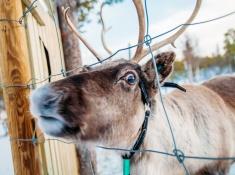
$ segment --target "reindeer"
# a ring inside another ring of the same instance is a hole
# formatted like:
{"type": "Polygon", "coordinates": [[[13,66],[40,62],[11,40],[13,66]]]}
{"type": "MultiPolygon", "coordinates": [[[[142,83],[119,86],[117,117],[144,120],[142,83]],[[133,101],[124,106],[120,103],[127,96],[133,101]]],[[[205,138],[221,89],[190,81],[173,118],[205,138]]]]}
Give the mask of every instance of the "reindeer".
{"type": "MultiPolygon", "coordinates": [[[[173,152],[173,147],[171,137],[167,123],[161,103],[158,97],[159,91],[159,85],[155,83],[156,76],[153,62],[149,61],[143,65],[137,64],[149,53],[140,45],[137,49],[135,55],[131,61],[120,59],[120,60],[108,62],[96,67],[85,69],[80,73],[46,85],[35,90],[31,95],[31,113],[38,118],[39,127],[47,134],[53,136],[93,145],[101,144],[111,147],[117,147],[131,149],[142,132],[143,122],[147,115],[148,119],[147,131],[145,137],[138,146],[138,149],[157,149],[166,152],[173,152]],[[150,117],[147,109],[146,106],[150,106],[150,117]]],[[[163,97],[165,104],[176,140],[179,149],[183,151],[187,155],[217,157],[226,157],[235,156],[235,76],[221,76],[208,81],[200,85],[184,85],[183,87],[187,89],[186,93],[176,90],[163,97]]],[[[167,156],[145,152],[141,153],[125,152],[122,151],[117,153],[121,156],[131,156],[131,174],[136,175],[175,175],[184,174],[184,170],[180,165],[177,159],[167,156]]],[[[204,175],[227,174],[233,160],[201,160],[185,159],[184,163],[190,174],[199,175],[204,175]]],[[[175,56],[174,52],[165,52],[155,55],[156,65],[158,67],[159,81],[162,85],[172,73],[175,56]]],[[[145,27],[143,7],[141,0],[133,0],[139,17],[139,43],[144,41],[144,37],[145,27]]],[[[174,42],[185,30],[186,25],[173,35],[159,43],[152,45],[152,51],[174,42]]],[[[195,8],[192,14],[186,23],[191,23],[197,14],[201,4],[201,0],[197,0],[195,8]]],[[[71,28],[75,29],[70,20],[67,14],[65,14],[68,23],[71,28]]]]}

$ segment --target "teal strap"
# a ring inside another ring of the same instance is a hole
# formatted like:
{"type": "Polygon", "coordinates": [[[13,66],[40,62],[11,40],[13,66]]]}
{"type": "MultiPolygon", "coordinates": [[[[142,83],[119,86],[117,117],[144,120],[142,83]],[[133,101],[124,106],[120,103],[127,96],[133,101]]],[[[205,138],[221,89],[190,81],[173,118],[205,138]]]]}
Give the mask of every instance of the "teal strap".
{"type": "Polygon", "coordinates": [[[130,175],[130,159],[127,159],[123,158],[123,175],[130,175]]]}

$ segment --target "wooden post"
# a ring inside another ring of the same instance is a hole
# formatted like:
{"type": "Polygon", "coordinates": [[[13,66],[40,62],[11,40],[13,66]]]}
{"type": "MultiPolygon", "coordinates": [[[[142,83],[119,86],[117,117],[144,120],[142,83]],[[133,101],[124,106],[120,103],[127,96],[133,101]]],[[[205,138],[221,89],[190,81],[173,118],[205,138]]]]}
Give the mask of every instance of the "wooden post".
{"type": "MultiPolygon", "coordinates": [[[[24,142],[15,140],[15,138],[32,138],[33,132],[32,118],[29,111],[29,100],[28,102],[29,89],[21,87],[9,87],[3,89],[4,97],[8,118],[9,130],[9,134],[11,138],[11,144],[13,159],[14,169],[15,175],[36,175],[40,174],[38,152],[36,146],[31,142],[24,142]]],[[[17,23],[15,22],[0,22],[0,70],[3,84],[26,84],[30,79],[29,59],[28,52],[25,28],[17,23]]],[[[23,13],[22,4],[21,0],[0,0],[0,19],[18,19],[23,13]]]]}

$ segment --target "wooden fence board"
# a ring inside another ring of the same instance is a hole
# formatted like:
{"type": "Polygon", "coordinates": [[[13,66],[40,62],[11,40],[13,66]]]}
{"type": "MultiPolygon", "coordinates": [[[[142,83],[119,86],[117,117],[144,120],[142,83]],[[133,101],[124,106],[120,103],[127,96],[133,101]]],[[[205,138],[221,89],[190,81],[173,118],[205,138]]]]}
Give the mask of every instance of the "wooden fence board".
{"type": "MultiPolygon", "coordinates": [[[[55,32],[59,32],[59,28],[55,25],[52,17],[48,14],[44,12],[41,13],[41,22],[35,15],[34,13],[27,16],[27,33],[29,46],[29,50],[31,61],[31,65],[33,70],[32,73],[37,80],[42,80],[48,77],[48,71],[46,57],[44,47],[46,48],[49,54],[49,59],[51,67],[51,73],[54,74],[60,73],[62,68],[64,68],[63,53],[61,43],[60,33],[58,34],[55,32]],[[62,65],[60,64],[62,59],[62,65]]],[[[56,141],[45,141],[41,148],[40,153],[41,161],[44,169],[44,173],[51,175],[78,175],[78,166],[75,149],[74,145],[69,145],[56,141]]],[[[52,81],[58,80],[64,77],[61,74],[61,76],[52,77],[52,81]]],[[[38,84],[36,87],[39,87],[49,82],[47,80],[45,83],[38,84]]],[[[31,0],[24,0],[24,2],[29,1],[31,0]]]]}

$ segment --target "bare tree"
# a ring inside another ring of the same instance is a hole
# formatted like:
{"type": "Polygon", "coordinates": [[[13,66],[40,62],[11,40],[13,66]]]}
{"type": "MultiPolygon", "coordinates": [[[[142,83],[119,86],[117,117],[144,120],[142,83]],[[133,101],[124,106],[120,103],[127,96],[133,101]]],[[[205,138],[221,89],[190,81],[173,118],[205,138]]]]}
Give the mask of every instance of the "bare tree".
{"type": "MultiPolygon", "coordinates": [[[[63,49],[64,53],[65,65],[66,70],[71,70],[75,69],[74,71],[69,74],[70,75],[79,73],[80,70],[75,68],[82,65],[81,53],[79,45],[79,41],[74,33],[71,32],[71,29],[68,28],[67,22],[65,18],[64,17],[64,13],[62,7],[70,7],[72,12],[71,14],[70,12],[70,19],[75,25],[77,27],[79,26],[79,22],[77,18],[76,19],[75,14],[77,11],[77,1],[75,0],[57,0],[56,3],[57,3],[57,7],[59,22],[61,32],[63,49]]],[[[85,146],[81,144],[79,144],[75,147],[77,147],[77,151],[79,167],[79,174],[84,175],[88,175],[92,174],[92,171],[90,166],[90,162],[91,158],[90,159],[90,154],[85,146]]],[[[95,156],[92,160],[93,164],[95,164],[95,156]]]]}
{"type": "MultiPolygon", "coordinates": [[[[79,41],[73,33],[72,34],[70,30],[67,26],[67,24],[64,18],[62,7],[71,7],[72,11],[74,11],[76,5],[76,1],[74,0],[57,0],[57,8],[61,33],[62,39],[63,48],[65,61],[65,66],[66,70],[71,70],[82,64],[81,54],[79,45],[79,41]]],[[[74,13],[71,13],[70,17],[74,24],[75,23],[78,27],[78,20],[75,20],[74,13]]],[[[78,71],[80,70],[76,70],[71,73],[71,74],[80,72],[78,71]]]]}
{"type": "Polygon", "coordinates": [[[199,61],[198,57],[195,53],[195,49],[197,45],[197,41],[193,41],[193,39],[188,36],[186,36],[184,43],[184,51],[183,49],[184,60],[185,70],[187,70],[188,74],[188,78],[189,82],[194,82],[196,81],[196,77],[199,69],[199,61]]]}
{"type": "Polygon", "coordinates": [[[225,33],[225,37],[224,44],[225,53],[224,55],[227,61],[230,68],[230,70],[231,72],[235,70],[235,29],[230,29],[225,33]]]}

